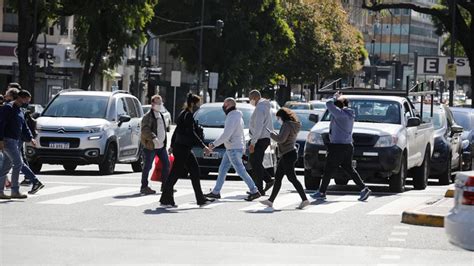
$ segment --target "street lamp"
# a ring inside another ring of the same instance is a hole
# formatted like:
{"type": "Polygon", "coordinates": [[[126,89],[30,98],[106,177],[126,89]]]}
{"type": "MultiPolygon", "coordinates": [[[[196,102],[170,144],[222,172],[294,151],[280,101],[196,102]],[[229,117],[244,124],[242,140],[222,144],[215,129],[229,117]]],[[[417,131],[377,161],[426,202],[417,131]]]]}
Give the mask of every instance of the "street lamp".
{"type": "MultiPolygon", "coordinates": [[[[455,35],[456,11],[457,3],[456,5],[456,0],[452,0],[451,2],[452,22],[451,37],[450,58],[450,63],[453,64],[455,63],[455,57],[454,59],[455,53],[455,35]]],[[[454,80],[449,80],[449,106],[453,106],[453,97],[455,82],[456,77],[455,75],[454,80]]]]}

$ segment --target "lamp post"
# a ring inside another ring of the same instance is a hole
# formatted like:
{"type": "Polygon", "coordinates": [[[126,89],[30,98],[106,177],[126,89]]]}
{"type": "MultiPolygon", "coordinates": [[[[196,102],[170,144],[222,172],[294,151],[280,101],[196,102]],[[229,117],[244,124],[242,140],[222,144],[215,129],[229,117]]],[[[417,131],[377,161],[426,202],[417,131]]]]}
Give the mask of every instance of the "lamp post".
{"type": "MultiPolygon", "coordinates": [[[[200,32],[199,48],[198,63],[198,81],[197,85],[198,93],[201,92],[201,86],[202,80],[201,82],[202,76],[202,59],[203,39],[203,30],[204,20],[205,4],[205,0],[202,0],[201,11],[201,16],[200,27],[201,25],[200,32]]],[[[203,103],[207,102],[207,93],[206,89],[202,88],[203,96],[203,103]]]]}
{"type": "MultiPolygon", "coordinates": [[[[451,36],[451,40],[450,45],[451,43],[450,52],[450,63],[453,64],[455,63],[455,57],[454,59],[455,53],[455,37],[456,9],[456,0],[451,0],[452,23],[451,36]]],[[[449,106],[453,106],[453,97],[455,82],[456,77],[454,77],[454,80],[450,80],[449,83],[449,106]]]]}

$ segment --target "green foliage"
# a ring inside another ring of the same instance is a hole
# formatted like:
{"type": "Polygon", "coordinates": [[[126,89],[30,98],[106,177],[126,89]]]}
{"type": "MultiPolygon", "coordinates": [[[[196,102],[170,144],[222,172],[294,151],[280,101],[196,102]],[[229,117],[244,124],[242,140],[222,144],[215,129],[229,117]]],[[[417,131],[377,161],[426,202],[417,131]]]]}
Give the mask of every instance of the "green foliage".
{"type": "MultiPolygon", "coordinates": [[[[206,0],[205,5],[204,25],[215,25],[216,20],[222,19],[225,24],[222,37],[218,38],[213,30],[204,30],[203,61],[203,68],[220,73],[220,94],[231,95],[237,90],[267,85],[275,75],[275,58],[284,55],[294,44],[293,34],[282,16],[283,11],[278,0],[228,0],[224,1],[212,0],[206,0]]],[[[156,34],[163,34],[199,25],[201,8],[201,1],[179,0],[161,0],[154,10],[158,16],[177,21],[189,21],[188,25],[169,23],[156,17],[150,25],[151,30],[156,34]]],[[[175,45],[171,52],[175,57],[183,59],[189,70],[194,71],[198,68],[199,31],[197,31],[166,39],[175,45]]]]}

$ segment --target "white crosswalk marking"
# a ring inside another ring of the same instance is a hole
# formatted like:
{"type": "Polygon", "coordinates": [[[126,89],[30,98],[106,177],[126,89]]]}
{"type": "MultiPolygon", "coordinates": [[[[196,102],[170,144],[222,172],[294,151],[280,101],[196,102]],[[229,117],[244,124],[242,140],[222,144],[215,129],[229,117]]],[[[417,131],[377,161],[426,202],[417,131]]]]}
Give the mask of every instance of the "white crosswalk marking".
{"type": "Polygon", "coordinates": [[[137,191],[137,188],[129,187],[119,187],[117,188],[108,189],[89,193],[82,194],[66,197],[45,201],[38,203],[41,204],[62,204],[67,205],[71,204],[84,202],[97,199],[110,197],[119,195],[123,193],[128,193],[133,191],[137,191]]]}
{"type": "Polygon", "coordinates": [[[322,213],[333,214],[340,211],[352,206],[362,203],[357,200],[360,196],[356,196],[348,195],[346,196],[339,197],[333,200],[329,199],[329,200],[318,204],[312,205],[316,202],[313,202],[310,206],[303,210],[303,212],[308,213],[322,213]]]}
{"type": "MultiPolygon", "coordinates": [[[[129,199],[119,201],[107,204],[105,205],[114,206],[119,206],[136,207],[154,203],[159,205],[159,200],[161,196],[161,194],[156,194],[154,195],[140,196],[129,199]]],[[[180,189],[175,193],[174,194],[174,198],[175,198],[188,195],[193,193],[193,190],[180,189]]]]}
{"type": "Polygon", "coordinates": [[[240,190],[236,191],[234,191],[227,193],[221,195],[221,199],[219,199],[219,202],[242,202],[247,196],[245,192],[246,191],[240,190]]]}
{"type": "Polygon", "coordinates": [[[368,213],[368,215],[400,215],[406,210],[413,207],[423,203],[433,198],[431,197],[401,197],[373,211],[368,213]]]}
{"type": "MultiPolygon", "coordinates": [[[[251,212],[266,212],[266,211],[270,212],[274,210],[279,210],[285,207],[292,205],[296,205],[300,203],[301,199],[298,193],[288,193],[290,194],[280,195],[275,200],[273,204],[273,209],[266,206],[260,203],[254,204],[250,206],[240,209],[240,211],[251,212]]],[[[260,200],[262,199],[257,199],[260,200]]]]}
{"type": "Polygon", "coordinates": [[[68,192],[77,190],[87,188],[87,186],[58,186],[54,187],[47,187],[40,190],[35,194],[31,195],[28,195],[28,197],[34,198],[39,196],[43,196],[57,194],[65,192],[68,192]]]}

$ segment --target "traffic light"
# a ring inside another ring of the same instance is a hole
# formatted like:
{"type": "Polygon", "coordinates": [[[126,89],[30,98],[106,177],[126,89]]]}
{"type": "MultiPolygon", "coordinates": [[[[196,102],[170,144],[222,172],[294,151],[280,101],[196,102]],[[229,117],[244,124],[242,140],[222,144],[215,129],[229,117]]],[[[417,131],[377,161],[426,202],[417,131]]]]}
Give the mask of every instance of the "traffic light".
{"type": "Polygon", "coordinates": [[[221,37],[223,32],[224,24],[225,23],[221,20],[217,20],[216,23],[216,33],[218,37],[221,37]]]}

